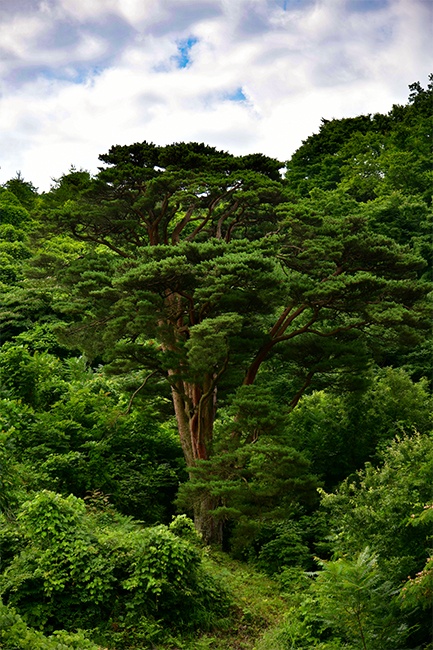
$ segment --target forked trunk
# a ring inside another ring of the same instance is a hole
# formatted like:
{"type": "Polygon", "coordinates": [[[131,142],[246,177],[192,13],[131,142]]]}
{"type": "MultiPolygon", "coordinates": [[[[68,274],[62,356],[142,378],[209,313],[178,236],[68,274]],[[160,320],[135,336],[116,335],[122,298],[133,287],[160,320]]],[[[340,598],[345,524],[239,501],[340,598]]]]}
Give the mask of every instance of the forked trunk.
{"type": "MultiPolygon", "coordinates": [[[[209,390],[210,383],[207,379],[202,387],[181,382],[172,386],[173,403],[177,421],[180,439],[188,469],[195,467],[198,460],[208,460],[210,456],[212,447],[213,430],[215,415],[216,388],[209,390]]],[[[214,509],[217,505],[216,500],[209,496],[204,496],[194,507],[194,521],[196,529],[202,536],[203,540],[206,544],[214,543],[221,544],[222,540],[222,523],[209,516],[209,511],[214,509]]],[[[194,478],[190,471],[190,479],[194,478]]]]}

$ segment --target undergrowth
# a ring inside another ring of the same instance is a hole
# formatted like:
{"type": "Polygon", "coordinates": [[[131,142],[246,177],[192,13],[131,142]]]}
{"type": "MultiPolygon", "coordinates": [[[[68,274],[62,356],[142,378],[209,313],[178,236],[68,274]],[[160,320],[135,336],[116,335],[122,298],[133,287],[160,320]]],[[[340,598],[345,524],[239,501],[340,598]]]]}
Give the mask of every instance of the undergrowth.
{"type": "Polygon", "coordinates": [[[280,587],[278,583],[249,565],[231,558],[223,552],[212,549],[205,549],[203,564],[205,569],[214,579],[223,584],[230,596],[233,604],[230,616],[220,621],[216,627],[206,633],[186,635],[181,633],[169,639],[163,644],[155,646],[155,650],[254,650],[258,641],[269,628],[278,624],[288,610],[288,604],[280,594],[280,587]]]}

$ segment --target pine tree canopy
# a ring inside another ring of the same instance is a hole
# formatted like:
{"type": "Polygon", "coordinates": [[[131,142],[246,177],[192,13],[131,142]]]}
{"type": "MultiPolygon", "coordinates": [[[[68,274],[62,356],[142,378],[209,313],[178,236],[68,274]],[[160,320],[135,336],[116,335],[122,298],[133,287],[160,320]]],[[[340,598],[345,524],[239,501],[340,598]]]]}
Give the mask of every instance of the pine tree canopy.
{"type": "Polygon", "coordinates": [[[55,256],[43,255],[33,262],[33,276],[56,278],[56,310],[62,312],[70,323],[61,329],[63,341],[84,351],[89,358],[101,357],[112,372],[145,371],[148,385],[166,383],[170,389],[187,466],[209,459],[213,452],[213,427],[218,407],[227,402],[239,386],[254,384],[264,362],[274,356],[283,360],[290,375],[291,392],[285,403],[294,408],[305,390],[330,385],[340,389],[356,385],[374,352],[387,344],[416,344],[429,322],[424,302],[428,286],[417,278],[425,263],[421,256],[371,228],[369,211],[340,190],[311,192],[309,199],[292,198],[280,176],[281,162],[259,155],[235,157],[200,143],[179,143],[164,147],[146,143],[112,147],[108,154],[99,157],[105,164],[94,179],[80,175],[78,185],[69,183],[68,174],[60,179],[42,209],[42,219],[57,232],[68,233],[84,244],[81,255],[66,263],[55,256]]]}

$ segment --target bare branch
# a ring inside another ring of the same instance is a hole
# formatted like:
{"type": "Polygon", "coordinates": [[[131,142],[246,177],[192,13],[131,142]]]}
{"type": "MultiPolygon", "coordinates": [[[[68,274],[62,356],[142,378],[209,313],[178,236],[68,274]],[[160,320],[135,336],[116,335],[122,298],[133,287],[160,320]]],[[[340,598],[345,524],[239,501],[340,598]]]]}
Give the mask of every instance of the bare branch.
{"type": "Polygon", "coordinates": [[[191,219],[191,217],[195,208],[195,203],[191,203],[184,217],[179,224],[175,227],[171,236],[171,241],[172,245],[179,244],[179,237],[181,232],[191,219]]]}
{"type": "Polygon", "coordinates": [[[295,408],[303,394],[310,384],[314,375],[314,371],[310,371],[307,375],[306,379],[303,385],[293,398],[290,403],[291,409],[292,410],[295,408]]]}
{"type": "Polygon", "coordinates": [[[132,257],[131,256],[104,239],[100,239],[96,237],[92,237],[91,235],[84,236],[79,234],[73,227],[71,231],[74,237],[82,241],[92,241],[98,244],[104,245],[112,250],[124,258],[128,259],[132,257]]]}
{"type": "Polygon", "coordinates": [[[148,380],[153,376],[159,372],[159,370],[155,370],[146,377],[144,381],[139,387],[133,394],[130,399],[126,412],[122,414],[127,416],[130,412],[132,405],[133,401],[136,396],[145,386],[148,380]]]}
{"type": "Polygon", "coordinates": [[[114,317],[108,317],[103,319],[102,319],[88,323],[76,329],[70,330],[70,334],[75,334],[81,331],[95,327],[99,325],[103,325],[109,321],[114,317]]]}

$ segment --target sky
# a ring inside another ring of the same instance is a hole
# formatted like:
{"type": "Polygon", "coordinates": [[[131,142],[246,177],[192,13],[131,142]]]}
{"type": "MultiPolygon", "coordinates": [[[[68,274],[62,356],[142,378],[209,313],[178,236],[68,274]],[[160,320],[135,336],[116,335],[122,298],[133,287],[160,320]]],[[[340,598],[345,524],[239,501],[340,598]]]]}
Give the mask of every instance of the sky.
{"type": "Polygon", "coordinates": [[[106,153],[112,145],[146,141],[161,145],[183,141],[203,142],[236,155],[261,153],[286,161],[308,136],[319,130],[321,117],[328,119],[389,111],[393,104],[406,104],[409,84],[417,80],[426,88],[432,67],[432,0],[0,0],[0,185],[18,173],[43,191],[73,166],[97,173],[98,155],[106,153]]]}

